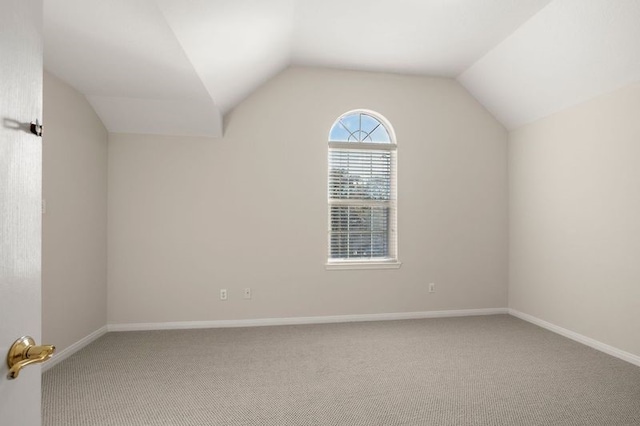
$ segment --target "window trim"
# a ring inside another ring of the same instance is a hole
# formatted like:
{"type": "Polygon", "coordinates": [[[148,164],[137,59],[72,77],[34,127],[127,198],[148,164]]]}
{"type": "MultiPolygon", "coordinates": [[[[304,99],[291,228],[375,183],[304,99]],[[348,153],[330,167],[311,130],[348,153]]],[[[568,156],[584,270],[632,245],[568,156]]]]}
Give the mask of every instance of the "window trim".
{"type": "Polygon", "coordinates": [[[386,143],[379,143],[357,142],[346,142],[328,141],[329,148],[333,149],[366,150],[394,151],[397,151],[397,146],[394,142],[386,143]]]}
{"type": "MultiPolygon", "coordinates": [[[[328,217],[327,260],[324,267],[328,270],[355,270],[378,269],[398,269],[403,264],[399,261],[398,250],[397,213],[398,206],[397,187],[398,183],[397,172],[397,143],[394,129],[386,118],[374,111],[363,109],[356,109],[340,115],[333,123],[329,131],[329,139],[327,149],[327,161],[329,161],[331,150],[371,150],[392,152],[394,166],[391,177],[393,199],[385,202],[393,211],[393,220],[388,226],[387,230],[393,246],[393,257],[363,258],[356,258],[350,259],[329,257],[331,253],[331,231],[330,224],[331,218],[330,214],[331,206],[337,204],[342,204],[342,200],[332,200],[327,196],[327,206],[329,210],[328,217]],[[334,141],[330,140],[332,130],[343,118],[355,114],[367,114],[380,122],[389,136],[390,142],[354,142],[334,141]]],[[[330,175],[330,165],[327,163],[327,183],[330,175]]],[[[362,205],[371,205],[370,201],[362,200],[362,205]]],[[[358,204],[358,200],[350,200],[350,205],[358,204]]]]}
{"type": "Polygon", "coordinates": [[[399,269],[403,263],[395,259],[391,259],[387,261],[379,259],[373,259],[369,261],[341,260],[328,261],[325,265],[325,270],[357,270],[380,269],[399,269]]]}

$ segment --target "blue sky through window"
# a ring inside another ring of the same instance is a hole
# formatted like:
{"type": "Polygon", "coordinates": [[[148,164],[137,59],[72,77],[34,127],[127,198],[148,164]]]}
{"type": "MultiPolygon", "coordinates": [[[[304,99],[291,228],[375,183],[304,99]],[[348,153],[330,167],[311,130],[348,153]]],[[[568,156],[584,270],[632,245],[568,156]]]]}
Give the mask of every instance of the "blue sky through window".
{"type": "Polygon", "coordinates": [[[342,117],[334,124],[330,132],[329,140],[336,142],[358,142],[381,143],[391,143],[390,137],[388,132],[382,123],[374,117],[365,113],[357,112],[342,117]]]}

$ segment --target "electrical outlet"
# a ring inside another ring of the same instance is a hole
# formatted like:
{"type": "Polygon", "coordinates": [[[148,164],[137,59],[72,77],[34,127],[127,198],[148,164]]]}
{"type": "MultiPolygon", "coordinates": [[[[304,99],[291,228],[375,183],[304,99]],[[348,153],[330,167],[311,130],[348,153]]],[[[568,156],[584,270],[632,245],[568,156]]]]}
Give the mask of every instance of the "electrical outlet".
{"type": "Polygon", "coordinates": [[[430,283],[428,289],[429,293],[431,293],[435,292],[435,283],[430,283]]]}
{"type": "Polygon", "coordinates": [[[220,289],[220,300],[226,301],[228,297],[227,290],[228,289],[220,289]]]}
{"type": "Polygon", "coordinates": [[[244,288],[244,299],[251,299],[251,288],[244,288]]]}

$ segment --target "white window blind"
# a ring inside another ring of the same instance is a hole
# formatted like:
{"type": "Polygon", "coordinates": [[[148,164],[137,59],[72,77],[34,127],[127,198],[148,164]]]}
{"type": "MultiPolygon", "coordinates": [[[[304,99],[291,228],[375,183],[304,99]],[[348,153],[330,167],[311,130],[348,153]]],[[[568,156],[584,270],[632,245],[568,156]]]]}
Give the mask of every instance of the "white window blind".
{"type": "Polygon", "coordinates": [[[352,261],[388,261],[397,259],[396,206],[396,151],[388,132],[377,119],[367,114],[365,119],[354,118],[352,114],[344,116],[336,122],[329,137],[337,135],[336,126],[340,126],[340,131],[349,134],[342,140],[329,142],[328,160],[329,164],[328,189],[329,217],[329,262],[352,261]],[[369,130],[362,127],[362,123],[369,124],[369,130]],[[371,134],[379,137],[371,141],[371,134]]]}

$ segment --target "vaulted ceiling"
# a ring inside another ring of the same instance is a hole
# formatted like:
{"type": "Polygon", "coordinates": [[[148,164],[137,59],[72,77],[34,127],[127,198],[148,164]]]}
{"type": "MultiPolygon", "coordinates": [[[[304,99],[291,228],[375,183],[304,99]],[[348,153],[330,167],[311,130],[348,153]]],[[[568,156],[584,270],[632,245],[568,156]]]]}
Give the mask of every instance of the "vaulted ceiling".
{"type": "Polygon", "coordinates": [[[224,115],[260,85],[290,65],[300,65],[457,78],[506,127],[512,129],[624,85],[640,81],[640,0],[127,0],[44,0],[45,68],[84,93],[110,132],[221,136],[224,115]]]}

